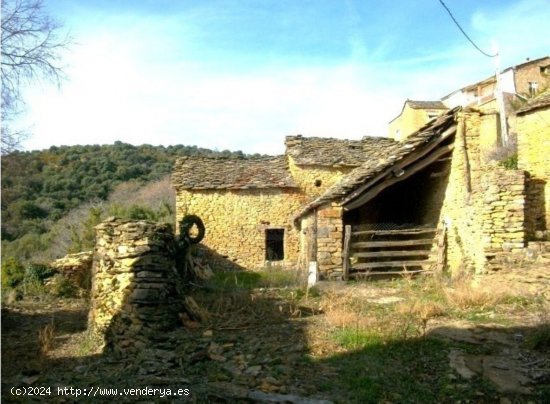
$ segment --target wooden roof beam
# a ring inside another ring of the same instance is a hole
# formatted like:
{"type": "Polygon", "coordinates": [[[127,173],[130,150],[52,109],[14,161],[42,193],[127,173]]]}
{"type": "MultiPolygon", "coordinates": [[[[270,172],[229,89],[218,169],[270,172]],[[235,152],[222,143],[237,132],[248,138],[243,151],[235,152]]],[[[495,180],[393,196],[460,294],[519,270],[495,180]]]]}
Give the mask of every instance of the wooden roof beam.
{"type": "MultiPolygon", "coordinates": [[[[361,195],[351,202],[344,204],[344,210],[351,210],[361,206],[375,197],[381,192],[392,185],[408,178],[419,171],[433,163],[443,156],[449,153],[453,150],[454,146],[455,145],[451,144],[442,147],[431,154],[427,157],[407,167],[403,174],[398,177],[394,177],[375,186],[368,191],[361,195]]],[[[394,166],[392,170],[396,170],[394,166]]]]}
{"type": "Polygon", "coordinates": [[[456,133],[456,124],[453,124],[448,128],[434,141],[428,145],[428,146],[417,153],[406,157],[400,162],[384,171],[350,194],[342,201],[342,205],[346,205],[350,201],[354,199],[381,180],[384,180],[387,175],[393,173],[391,171],[403,169],[408,165],[421,158],[430,152],[445,140],[456,133]]]}

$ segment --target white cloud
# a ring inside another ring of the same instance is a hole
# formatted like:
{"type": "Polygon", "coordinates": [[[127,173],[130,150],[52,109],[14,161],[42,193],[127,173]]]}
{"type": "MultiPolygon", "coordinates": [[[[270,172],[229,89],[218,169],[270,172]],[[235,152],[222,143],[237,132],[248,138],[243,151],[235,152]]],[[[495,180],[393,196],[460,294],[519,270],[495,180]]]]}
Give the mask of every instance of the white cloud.
{"type": "MultiPolygon", "coordinates": [[[[198,62],[188,48],[196,33],[176,17],[161,24],[148,18],[143,19],[133,16],[129,21],[114,18],[81,32],[79,43],[68,57],[68,80],[60,90],[48,87],[30,88],[27,92],[29,111],[27,122],[33,124],[34,136],[25,143],[29,149],[46,148],[53,144],[78,144],[111,143],[117,140],[135,144],[195,144],[203,147],[275,154],[282,152],[284,135],[301,133],[306,136],[325,136],[359,138],[364,135],[385,135],[388,122],[398,114],[405,99],[436,99],[473,81],[489,76],[492,72],[492,62],[476,53],[469,44],[432,55],[422,55],[417,58],[381,61],[375,54],[385,47],[382,40],[379,50],[363,48],[355,31],[350,30],[350,59],[329,65],[291,66],[285,63],[240,71],[198,62]]],[[[520,63],[526,51],[530,57],[541,56],[542,43],[550,34],[533,11],[545,9],[538,0],[531,0],[492,15],[479,12],[472,17],[473,25],[481,35],[493,35],[499,41],[506,63],[520,63]],[[537,26],[537,33],[517,27],[520,21],[513,22],[517,14],[532,27],[537,26]]],[[[544,23],[550,16],[543,15],[544,23]]]]}

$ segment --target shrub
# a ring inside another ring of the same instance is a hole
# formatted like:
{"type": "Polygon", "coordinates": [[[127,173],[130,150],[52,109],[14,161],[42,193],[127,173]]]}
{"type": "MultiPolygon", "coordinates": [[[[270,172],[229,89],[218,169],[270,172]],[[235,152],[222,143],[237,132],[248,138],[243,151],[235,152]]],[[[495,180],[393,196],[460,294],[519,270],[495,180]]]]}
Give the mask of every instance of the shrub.
{"type": "Polygon", "coordinates": [[[78,291],[76,286],[72,284],[70,280],[61,274],[56,274],[51,280],[48,284],[48,289],[51,294],[57,297],[76,297],[78,291]]]}
{"type": "Polygon", "coordinates": [[[55,274],[54,270],[46,265],[42,264],[32,263],[28,265],[25,271],[25,281],[29,281],[34,280],[41,282],[55,274]]]}
{"type": "Polygon", "coordinates": [[[25,277],[25,268],[19,261],[12,257],[11,257],[2,262],[1,270],[2,280],[2,288],[11,287],[11,288],[15,287],[23,281],[25,277]]]}

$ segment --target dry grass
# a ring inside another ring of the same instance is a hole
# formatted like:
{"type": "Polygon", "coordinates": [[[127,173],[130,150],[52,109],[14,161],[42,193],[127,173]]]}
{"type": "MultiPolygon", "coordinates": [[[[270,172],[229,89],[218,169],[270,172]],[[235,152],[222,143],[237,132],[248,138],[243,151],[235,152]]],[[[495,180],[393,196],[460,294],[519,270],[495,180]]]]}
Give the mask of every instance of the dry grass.
{"type": "Polygon", "coordinates": [[[454,309],[462,310],[481,309],[492,308],[505,300],[509,295],[509,291],[502,289],[497,289],[486,286],[482,287],[476,285],[470,277],[462,277],[453,281],[452,286],[444,289],[445,296],[448,306],[454,309]]]}
{"type": "Polygon", "coordinates": [[[38,340],[41,354],[45,355],[52,350],[53,346],[53,342],[55,337],[55,327],[53,321],[40,329],[39,328],[38,335],[38,340]]]}
{"type": "Polygon", "coordinates": [[[329,293],[322,297],[319,307],[320,311],[324,312],[326,320],[329,326],[340,328],[352,327],[365,328],[373,325],[373,316],[369,316],[365,303],[359,300],[350,293],[343,294],[329,293]]]}

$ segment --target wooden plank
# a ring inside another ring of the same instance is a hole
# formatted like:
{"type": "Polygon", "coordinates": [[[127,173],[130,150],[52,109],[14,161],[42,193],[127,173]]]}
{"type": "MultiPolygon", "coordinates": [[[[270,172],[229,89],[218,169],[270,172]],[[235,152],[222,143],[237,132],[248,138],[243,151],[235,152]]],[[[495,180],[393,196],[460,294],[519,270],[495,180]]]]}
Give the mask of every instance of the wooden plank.
{"type": "Polygon", "coordinates": [[[437,268],[438,272],[443,272],[445,268],[446,264],[446,252],[447,248],[446,237],[446,227],[444,223],[443,223],[442,227],[439,231],[438,237],[437,254],[437,268]]]}
{"type": "Polygon", "coordinates": [[[431,254],[431,250],[401,250],[397,251],[385,250],[384,251],[368,252],[363,252],[353,253],[351,257],[358,258],[367,258],[386,257],[409,256],[420,256],[418,255],[428,256],[431,254]]]}
{"type": "Polygon", "coordinates": [[[417,228],[413,229],[393,230],[370,230],[358,231],[352,232],[352,236],[365,235],[413,235],[418,234],[431,233],[436,232],[437,228],[417,228]]]}
{"type": "Polygon", "coordinates": [[[399,240],[383,241],[379,241],[359,242],[351,243],[351,247],[355,249],[356,248],[386,247],[414,246],[419,245],[430,245],[433,243],[433,239],[418,239],[416,240],[399,240]]]}
{"type": "Polygon", "coordinates": [[[346,225],[345,228],[344,238],[343,255],[343,280],[346,281],[348,280],[349,269],[350,259],[349,261],[350,251],[351,229],[351,225],[346,225]]]}
{"type": "Polygon", "coordinates": [[[351,278],[365,278],[372,275],[403,275],[421,273],[433,273],[433,271],[431,270],[412,270],[410,271],[376,271],[358,272],[350,273],[349,276],[351,278]]]}
{"type": "Polygon", "coordinates": [[[354,270],[359,270],[372,268],[395,267],[401,267],[422,266],[431,265],[435,263],[435,261],[426,260],[412,261],[408,260],[406,261],[396,261],[378,262],[358,263],[353,265],[351,269],[354,270]]]}
{"type": "Polygon", "coordinates": [[[360,195],[354,200],[347,199],[344,206],[345,210],[351,210],[360,207],[375,197],[385,189],[394,184],[403,181],[419,171],[433,163],[441,157],[449,153],[453,150],[454,146],[453,143],[445,146],[441,146],[440,149],[436,150],[425,158],[418,161],[406,168],[406,169],[402,175],[384,181],[373,187],[361,195],[360,195]]]}

